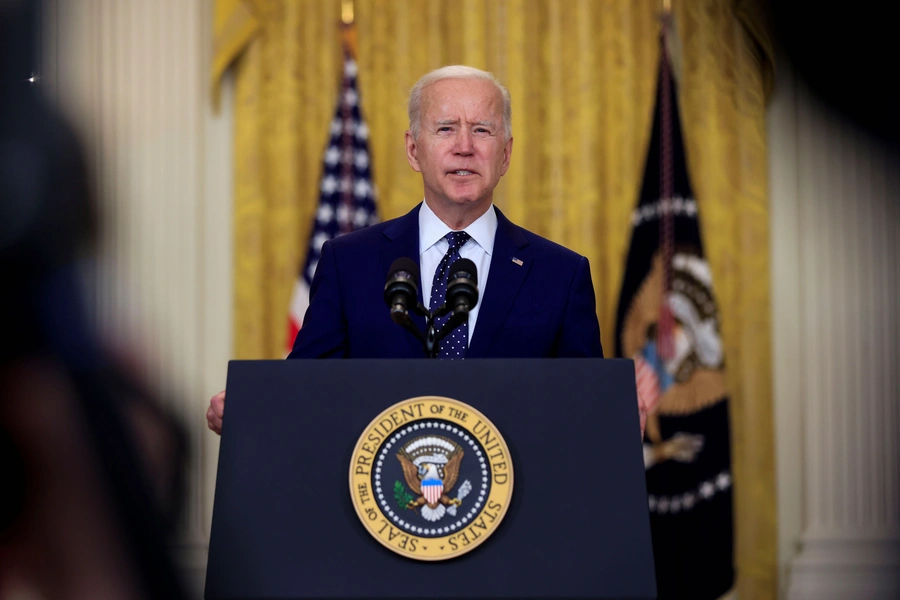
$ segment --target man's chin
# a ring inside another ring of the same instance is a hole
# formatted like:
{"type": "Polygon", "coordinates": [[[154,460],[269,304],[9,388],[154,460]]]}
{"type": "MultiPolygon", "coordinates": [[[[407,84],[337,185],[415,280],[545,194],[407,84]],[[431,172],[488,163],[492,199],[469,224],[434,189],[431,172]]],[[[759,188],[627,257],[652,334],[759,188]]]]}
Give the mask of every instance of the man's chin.
{"type": "Polygon", "coordinates": [[[485,190],[478,186],[471,186],[456,186],[456,189],[450,190],[446,197],[455,205],[465,206],[482,203],[485,199],[485,190]]]}
{"type": "Polygon", "coordinates": [[[485,198],[474,195],[467,195],[463,196],[451,197],[450,199],[453,204],[459,207],[473,208],[490,202],[490,200],[485,198]]]}

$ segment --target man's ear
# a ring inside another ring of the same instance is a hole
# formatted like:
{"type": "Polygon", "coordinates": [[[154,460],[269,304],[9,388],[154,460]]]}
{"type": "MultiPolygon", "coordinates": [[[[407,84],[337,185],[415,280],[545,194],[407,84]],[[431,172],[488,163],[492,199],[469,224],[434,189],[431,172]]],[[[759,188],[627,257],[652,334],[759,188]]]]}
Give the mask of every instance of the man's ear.
{"type": "Polygon", "coordinates": [[[417,172],[421,172],[421,168],[417,156],[417,148],[416,141],[409,129],[405,134],[405,139],[407,158],[412,169],[417,172]]]}
{"type": "Polygon", "coordinates": [[[504,153],[503,160],[501,164],[501,176],[505,175],[509,167],[510,163],[511,156],[513,144],[513,139],[511,136],[507,141],[504,149],[504,153]]]}

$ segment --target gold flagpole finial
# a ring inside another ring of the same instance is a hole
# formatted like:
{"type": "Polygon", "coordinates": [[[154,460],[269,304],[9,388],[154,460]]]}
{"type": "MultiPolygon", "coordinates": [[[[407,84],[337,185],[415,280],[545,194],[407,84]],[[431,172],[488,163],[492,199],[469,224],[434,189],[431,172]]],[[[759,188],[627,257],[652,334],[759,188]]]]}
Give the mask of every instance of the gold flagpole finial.
{"type": "Polygon", "coordinates": [[[353,0],[342,0],[341,15],[342,21],[345,25],[349,25],[353,23],[354,19],[354,9],[353,0]]]}
{"type": "Polygon", "coordinates": [[[671,0],[662,0],[663,12],[663,14],[671,14],[671,0]]]}
{"type": "Polygon", "coordinates": [[[356,27],[354,21],[354,4],[353,0],[342,0],[342,7],[341,14],[342,22],[340,27],[341,31],[341,42],[343,50],[355,60],[357,57],[357,36],[356,27]]]}

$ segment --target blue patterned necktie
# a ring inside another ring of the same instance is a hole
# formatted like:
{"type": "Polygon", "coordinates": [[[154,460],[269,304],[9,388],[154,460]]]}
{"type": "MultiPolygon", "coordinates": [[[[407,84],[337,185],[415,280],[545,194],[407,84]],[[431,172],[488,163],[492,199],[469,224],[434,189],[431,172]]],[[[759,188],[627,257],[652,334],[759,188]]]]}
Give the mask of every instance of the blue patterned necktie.
{"type": "MultiPolygon", "coordinates": [[[[444,238],[450,243],[447,252],[440,262],[435,273],[431,290],[430,309],[435,310],[444,303],[447,290],[450,267],[460,259],[459,249],[471,238],[465,231],[451,231],[444,238]]],[[[439,342],[440,348],[437,358],[465,358],[468,340],[468,323],[465,321],[439,342]]],[[[441,327],[448,321],[451,315],[448,314],[435,320],[435,331],[440,331],[441,327]]]]}

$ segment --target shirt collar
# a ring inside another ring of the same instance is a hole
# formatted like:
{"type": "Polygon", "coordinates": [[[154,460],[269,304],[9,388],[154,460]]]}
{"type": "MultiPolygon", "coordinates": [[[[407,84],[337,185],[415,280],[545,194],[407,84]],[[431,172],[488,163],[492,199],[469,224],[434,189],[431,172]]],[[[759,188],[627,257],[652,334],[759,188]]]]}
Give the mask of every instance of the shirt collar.
{"type": "MultiPolygon", "coordinates": [[[[444,238],[452,229],[439,219],[423,200],[418,216],[419,222],[419,251],[420,255],[444,238]]],[[[493,203],[484,214],[464,229],[479,246],[490,256],[492,253],[498,222],[493,203]]]]}

